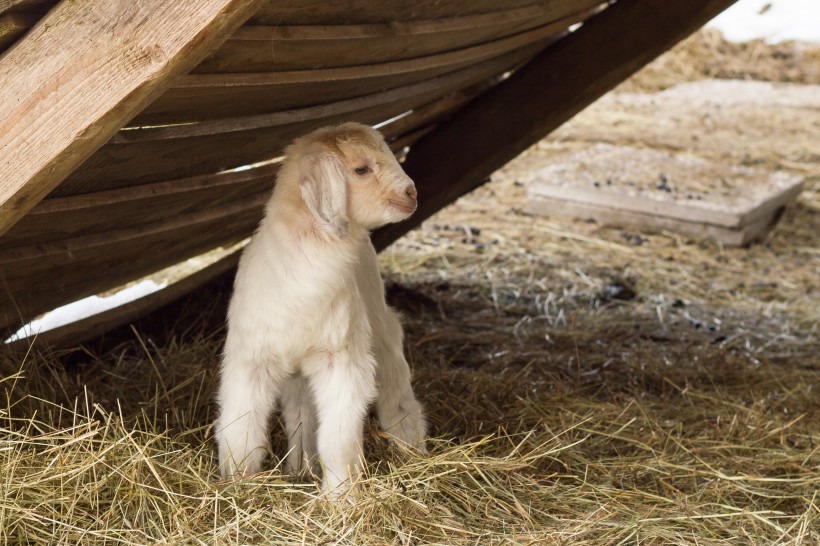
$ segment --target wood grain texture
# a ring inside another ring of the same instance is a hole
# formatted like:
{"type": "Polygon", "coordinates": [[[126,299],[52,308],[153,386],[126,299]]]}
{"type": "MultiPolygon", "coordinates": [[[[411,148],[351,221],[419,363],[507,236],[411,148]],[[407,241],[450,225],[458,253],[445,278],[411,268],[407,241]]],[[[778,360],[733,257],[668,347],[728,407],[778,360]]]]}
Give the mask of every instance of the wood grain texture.
{"type": "MultiPolygon", "coordinates": [[[[57,265],[73,262],[77,263],[78,256],[107,258],[116,259],[117,255],[128,253],[127,247],[136,241],[150,237],[159,236],[168,239],[180,239],[174,233],[193,225],[207,223],[233,216],[241,216],[247,211],[261,209],[269,196],[270,191],[266,190],[235,201],[148,223],[114,229],[102,233],[98,232],[73,238],[46,243],[39,245],[7,249],[0,252],[0,267],[8,273],[7,277],[19,276],[24,277],[30,273],[45,271],[57,265]]],[[[79,267],[75,276],[87,275],[87,271],[79,267]]]]}
{"type": "Polygon", "coordinates": [[[267,192],[223,206],[183,215],[151,224],[51,243],[39,248],[24,247],[0,252],[0,289],[5,297],[0,298],[0,327],[24,323],[43,312],[85,296],[118,286],[219,246],[232,244],[246,237],[259,222],[267,196],[267,192]]]}
{"type": "Polygon", "coordinates": [[[732,4],[735,0],[634,0],[617,2],[588,20],[576,31],[548,48],[504,82],[491,89],[464,107],[450,120],[423,138],[412,148],[404,165],[406,171],[415,180],[420,195],[428,195],[408,222],[388,227],[374,234],[374,240],[381,248],[421,223],[426,218],[487,180],[489,175],[653,59],[732,4]],[[442,187],[441,179],[450,181],[442,187]],[[428,165],[437,165],[433,172],[428,165]]]}
{"type": "Polygon", "coordinates": [[[536,5],[501,9],[490,13],[466,15],[450,18],[419,21],[396,21],[378,24],[291,26],[257,26],[247,25],[241,28],[221,47],[194,69],[192,73],[225,73],[309,70],[368,65],[429,56],[474,46],[563,19],[584,12],[600,0],[579,0],[576,5],[553,7],[536,5]]]}
{"type": "Polygon", "coordinates": [[[448,94],[473,85],[518,64],[537,52],[537,44],[531,49],[525,48],[449,74],[389,91],[323,105],[276,113],[173,127],[122,131],[57,188],[51,196],[67,196],[163,180],[206,174],[274,158],[288,142],[297,136],[319,126],[344,120],[355,120],[373,124],[383,121],[448,94]]]}
{"type": "MultiPolygon", "coordinates": [[[[305,25],[328,24],[387,23],[395,21],[411,21],[426,20],[492,12],[498,10],[500,3],[496,0],[417,0],[410,2],[406,0],[346,0],[342,2],[328,2],[324,0],[281,0],[268,2],[248,21],[254,25],[305,25]]],[[[510,9],[531,5],[573,4],[576,0],[506,0],[502,5],[510,9]]]]}
{"type": "Polygon", "coordinates": [[[418,107],[408,114],[390,122],[379,129],[394,147],[394,141],[399,138],[406,139],[406,134],[415,132],[421,127],[426,127],[442,120],[487,89],[495,82],[491,80],[486,80],[477,84],[418,107]]]}
{"type": "Polygon", "coordinates": [[[572,17],[482,44],[434,55],[384,63],[317,70],[224,74],[192,74],[179,78],[170,89],[147,108],[132,121],[131,126],[165,125],[231,117],[244,116],[327,103],[388,90],[456,71],[535,43],[542,43],[579,19],[572,17]]]}
{"type": "Polygon", "coordinates": [[[150,223],[166,219],[171,220],[182,214],[205,210],[272,188],[279,165],[274,164],[238,172],[231,172],[174,180],[68,197],[44,199],[0,239],[0,251],[11,248],[30,246],[41,246],[46,243],[150,223]]]}
{"type": "Polygon", "coordinates": [[[194,3],[181,2],[114,0],[102,3],[91,0],[76,0],[60,3],[20,42],[0,59],[0,94],[3,98],[0,114],[0,231],[1,235],[117,131],[123,125],[164,90],[176,76],[189,70],[221,43],[260,6],[260,0],[213,0],[194,3]]]}

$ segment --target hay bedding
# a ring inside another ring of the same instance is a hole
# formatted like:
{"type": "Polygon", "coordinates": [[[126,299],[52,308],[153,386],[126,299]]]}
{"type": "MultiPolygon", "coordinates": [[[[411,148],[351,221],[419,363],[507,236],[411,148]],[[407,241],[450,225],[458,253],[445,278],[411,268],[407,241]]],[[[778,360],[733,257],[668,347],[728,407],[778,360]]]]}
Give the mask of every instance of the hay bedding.
{"type": "MultiPolygon", "coordinates": [[[[66,368],[57,355],[3,355],[0,418],[0,541],[11,544],[742,544],[810,544],[820,542],[820,353],[818,309],[820,174],[816,161],[798,154],[782,167],[807,177],[807,190],[762,246],[730,250],[665,234],[651,236],[583,223],[533,218],[522,211],[529,162],[539,155],[569,153],[595,139],[566,137],[544,141],[505,169],[494,182],[442,212],[388,250],[382,257],[391,299],[406,315],[407,351],[415,369],[416,389],[428,409],[433,437],[430,456],[416,457],[392,446],[371,423],[366,434],[368,469],[361,500],[342,511],[319,500],[313,481],[290,482],[275,470],[234,483],[217,482],[215,452],[208,439],[217,360],[224,333],[206,320],[159,345],[137,330],[132,341],[105,353],[74,351],[74,365],[66,368]]],[[[758,164],[784,163],[773,154],[753,157],[758,164]]],[[[278,427],[273,448],[281,455],[286,444],[278,427]]]]}

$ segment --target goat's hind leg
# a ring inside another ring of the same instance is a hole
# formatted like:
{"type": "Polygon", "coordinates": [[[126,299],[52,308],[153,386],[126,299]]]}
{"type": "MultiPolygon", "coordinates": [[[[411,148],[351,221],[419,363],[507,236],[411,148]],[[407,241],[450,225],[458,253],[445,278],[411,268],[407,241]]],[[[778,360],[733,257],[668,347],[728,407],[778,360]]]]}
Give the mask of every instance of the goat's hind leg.
{"type": "Polygon", "coordinates": [[[423,452],[425,451],[426,426],[421,406],[414,395],[411,383],[411,373],[403,352],[403,333],[399,319],[395,312],[389,309],[377,330],[374,349],[377,362],[377,391],[376,412],[381,428],[398,440],[423,452]]]}
{"type": "Polygon", "coordinates": [[[285,471],[289,474],[299,474],[316,470],[315,465],[317,461],[316,432],[317,422],[315,406],[305,377],[298,373],[288,377],[285,381],[281,392],[280,405],[288,441],[288,452],[285,464],[285,471]]]}

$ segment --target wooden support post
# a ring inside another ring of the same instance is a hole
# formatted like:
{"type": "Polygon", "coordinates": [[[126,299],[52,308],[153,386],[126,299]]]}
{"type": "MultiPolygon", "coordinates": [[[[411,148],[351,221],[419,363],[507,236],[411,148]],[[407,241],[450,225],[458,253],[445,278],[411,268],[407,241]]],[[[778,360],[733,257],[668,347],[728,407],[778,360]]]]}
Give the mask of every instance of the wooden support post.
{"type": "Polygon", "coordinates": [[[373,239],[377,248],[383,248],[445,206],[485,182],[491,174],[659,55],[696,30],[736,0],[619,0],[582,24],[581,28],[549,47],[508,79],[480,96],[457,112],[454,117],[417,142],[410,151],[403,168],[415,181],[420,198],[420,207],[409,221],[387,227],[375,233],[373,239]]]}
{"type": "Polygon", "coordinates": [[[168,87],[175,77],[188,71],[225,40],[261,6],[262,0],[204,0],[185,2],[158,0],[112,0],[104,2],[93,0],[62,1],[0,60],[0,236],[126,123],[168,87]]]}

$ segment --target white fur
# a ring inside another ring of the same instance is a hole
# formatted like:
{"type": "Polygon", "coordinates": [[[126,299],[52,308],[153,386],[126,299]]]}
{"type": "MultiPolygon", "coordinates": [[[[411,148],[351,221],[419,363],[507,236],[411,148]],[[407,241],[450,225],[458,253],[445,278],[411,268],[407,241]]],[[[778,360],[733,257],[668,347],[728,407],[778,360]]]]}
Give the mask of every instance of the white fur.
{"type": "Polygon", "coordinates": [[[259,471],[269,447],[269,422],[278,400],[289,439],[286,470],[299,473],[319,463],[324,471],[323,488],[336,494],[344,493],[358,476],[362,455],[363,424],[370,404],[374,401],[380,425],[397,439],[423,451],[426,425],[410,384],[410,370],[402,352],[402,327],[396,314],[386,304],[375,251],[369,239],[369,229],[407,218],[415,208],[415,188],[379,135],[368,127],[351,123],[323,129],[297,140],[288,150],[263,222],[243,253],[228,314],[228,327],[218,398],[220,413],[216,427],[221,475],[245,474],[259,471]],[[364,164],[371,170],[365,175],[357,174],[354,169],[364,164]]]}

